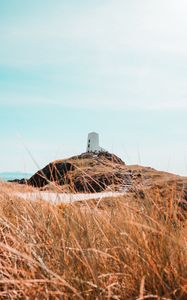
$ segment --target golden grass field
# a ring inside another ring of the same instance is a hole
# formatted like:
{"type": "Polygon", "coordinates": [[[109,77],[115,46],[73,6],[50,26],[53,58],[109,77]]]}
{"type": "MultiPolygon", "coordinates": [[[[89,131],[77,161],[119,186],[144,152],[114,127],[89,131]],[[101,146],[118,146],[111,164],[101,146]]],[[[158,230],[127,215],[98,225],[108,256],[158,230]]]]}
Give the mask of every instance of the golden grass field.
{"type": "Polygon", "coordinates": [[[138,196],[127,195],[119,198],[107,199],[100,201],[90,201],[64,205],[54,205],[41,200],[31,202],[14,197],[12,192],[20,190],[27,191],[27,187],[14,184],[0,183],[0,228],[1,232],[0,247],[0,299],[121,299],[160,299],[164,300],[175,299],[183,300],[187,298],[187,229],[183,212],[177,205],[177,195],[172,188],[168,190],[167,198],[164,202],[164,194],[156,190],[148,192],[144,191],[144,195],[138,196]]]}

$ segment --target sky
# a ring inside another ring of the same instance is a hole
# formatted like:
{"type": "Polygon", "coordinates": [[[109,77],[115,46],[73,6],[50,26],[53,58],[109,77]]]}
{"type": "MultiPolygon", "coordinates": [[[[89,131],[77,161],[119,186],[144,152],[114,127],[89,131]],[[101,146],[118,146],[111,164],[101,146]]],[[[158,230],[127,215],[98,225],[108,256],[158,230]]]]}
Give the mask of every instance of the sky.
{"type": "Polygon", "coordinates": [[[187,141],[186,137],[187,117],[187,4],[186,0],[93,0],[39,0],[0,0],[0,172],[11,171],[34,172],[53,160],[85,152],[88,132],[95,131],[99,133],[101,146],[109,151],[118,155],[128,164],[139,164],[187,176],[187,141]]]}

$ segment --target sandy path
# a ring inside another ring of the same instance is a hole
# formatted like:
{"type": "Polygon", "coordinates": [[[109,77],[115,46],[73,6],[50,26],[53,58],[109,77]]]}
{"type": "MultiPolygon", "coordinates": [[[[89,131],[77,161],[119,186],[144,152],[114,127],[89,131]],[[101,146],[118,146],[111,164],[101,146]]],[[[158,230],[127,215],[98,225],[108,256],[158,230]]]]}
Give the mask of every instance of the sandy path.
{"type": "Polygon", "coordinates": [[[19,192],[13,194],[16,196],[25,199],[30,200],[34,200],[41,199],[49,202],[56,203],[69,203],[77,201],[93,199],[96,199],[100,200],[104,198],[111,197],[115,197],[124,195],[126,193],[112,192],[107,192],[88,194],[78,194],[80,193],[74,194],[59,193],[49,192],[44,192],[38,191],[40,192],[27,192],[23,193],[19,192]]]}

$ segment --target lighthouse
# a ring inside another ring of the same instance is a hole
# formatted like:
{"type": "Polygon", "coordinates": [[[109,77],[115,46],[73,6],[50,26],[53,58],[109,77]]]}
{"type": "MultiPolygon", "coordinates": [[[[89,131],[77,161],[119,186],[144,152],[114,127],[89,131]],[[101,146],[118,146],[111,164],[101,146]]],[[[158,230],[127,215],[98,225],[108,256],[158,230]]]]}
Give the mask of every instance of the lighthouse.
{"type": "Polygon", "coordinates": [[[105,150],[99,146],[99,134],[95,132],[92,132],[88,134],[87,144],[87,148],[86,152],[105,152],[105,150]]]}

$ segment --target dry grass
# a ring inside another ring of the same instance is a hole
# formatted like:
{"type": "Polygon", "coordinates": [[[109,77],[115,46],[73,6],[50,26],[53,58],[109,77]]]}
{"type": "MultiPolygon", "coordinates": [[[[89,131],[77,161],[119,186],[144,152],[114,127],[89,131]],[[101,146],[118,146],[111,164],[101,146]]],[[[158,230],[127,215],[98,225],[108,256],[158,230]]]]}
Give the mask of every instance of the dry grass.
{"type": "Polygon", "coordinates": [[[186,251],[187,241],[185,224],[178,219],[178,209],[173,198],[168,209],[163,211],[163,207],[156,197],[152,198],[150,194],[143,199],[127,197],[116,199],[108,199],[102,202],[90,201],[83,204],[79,203],[72,205],[53,205],[43,201],[31,202],[23,200],[10,196],[10,185],[1,185],[0,202],[0,299],[140,299],[187,299],[187,273],[186,264],[187,260],[186,251]]]}

